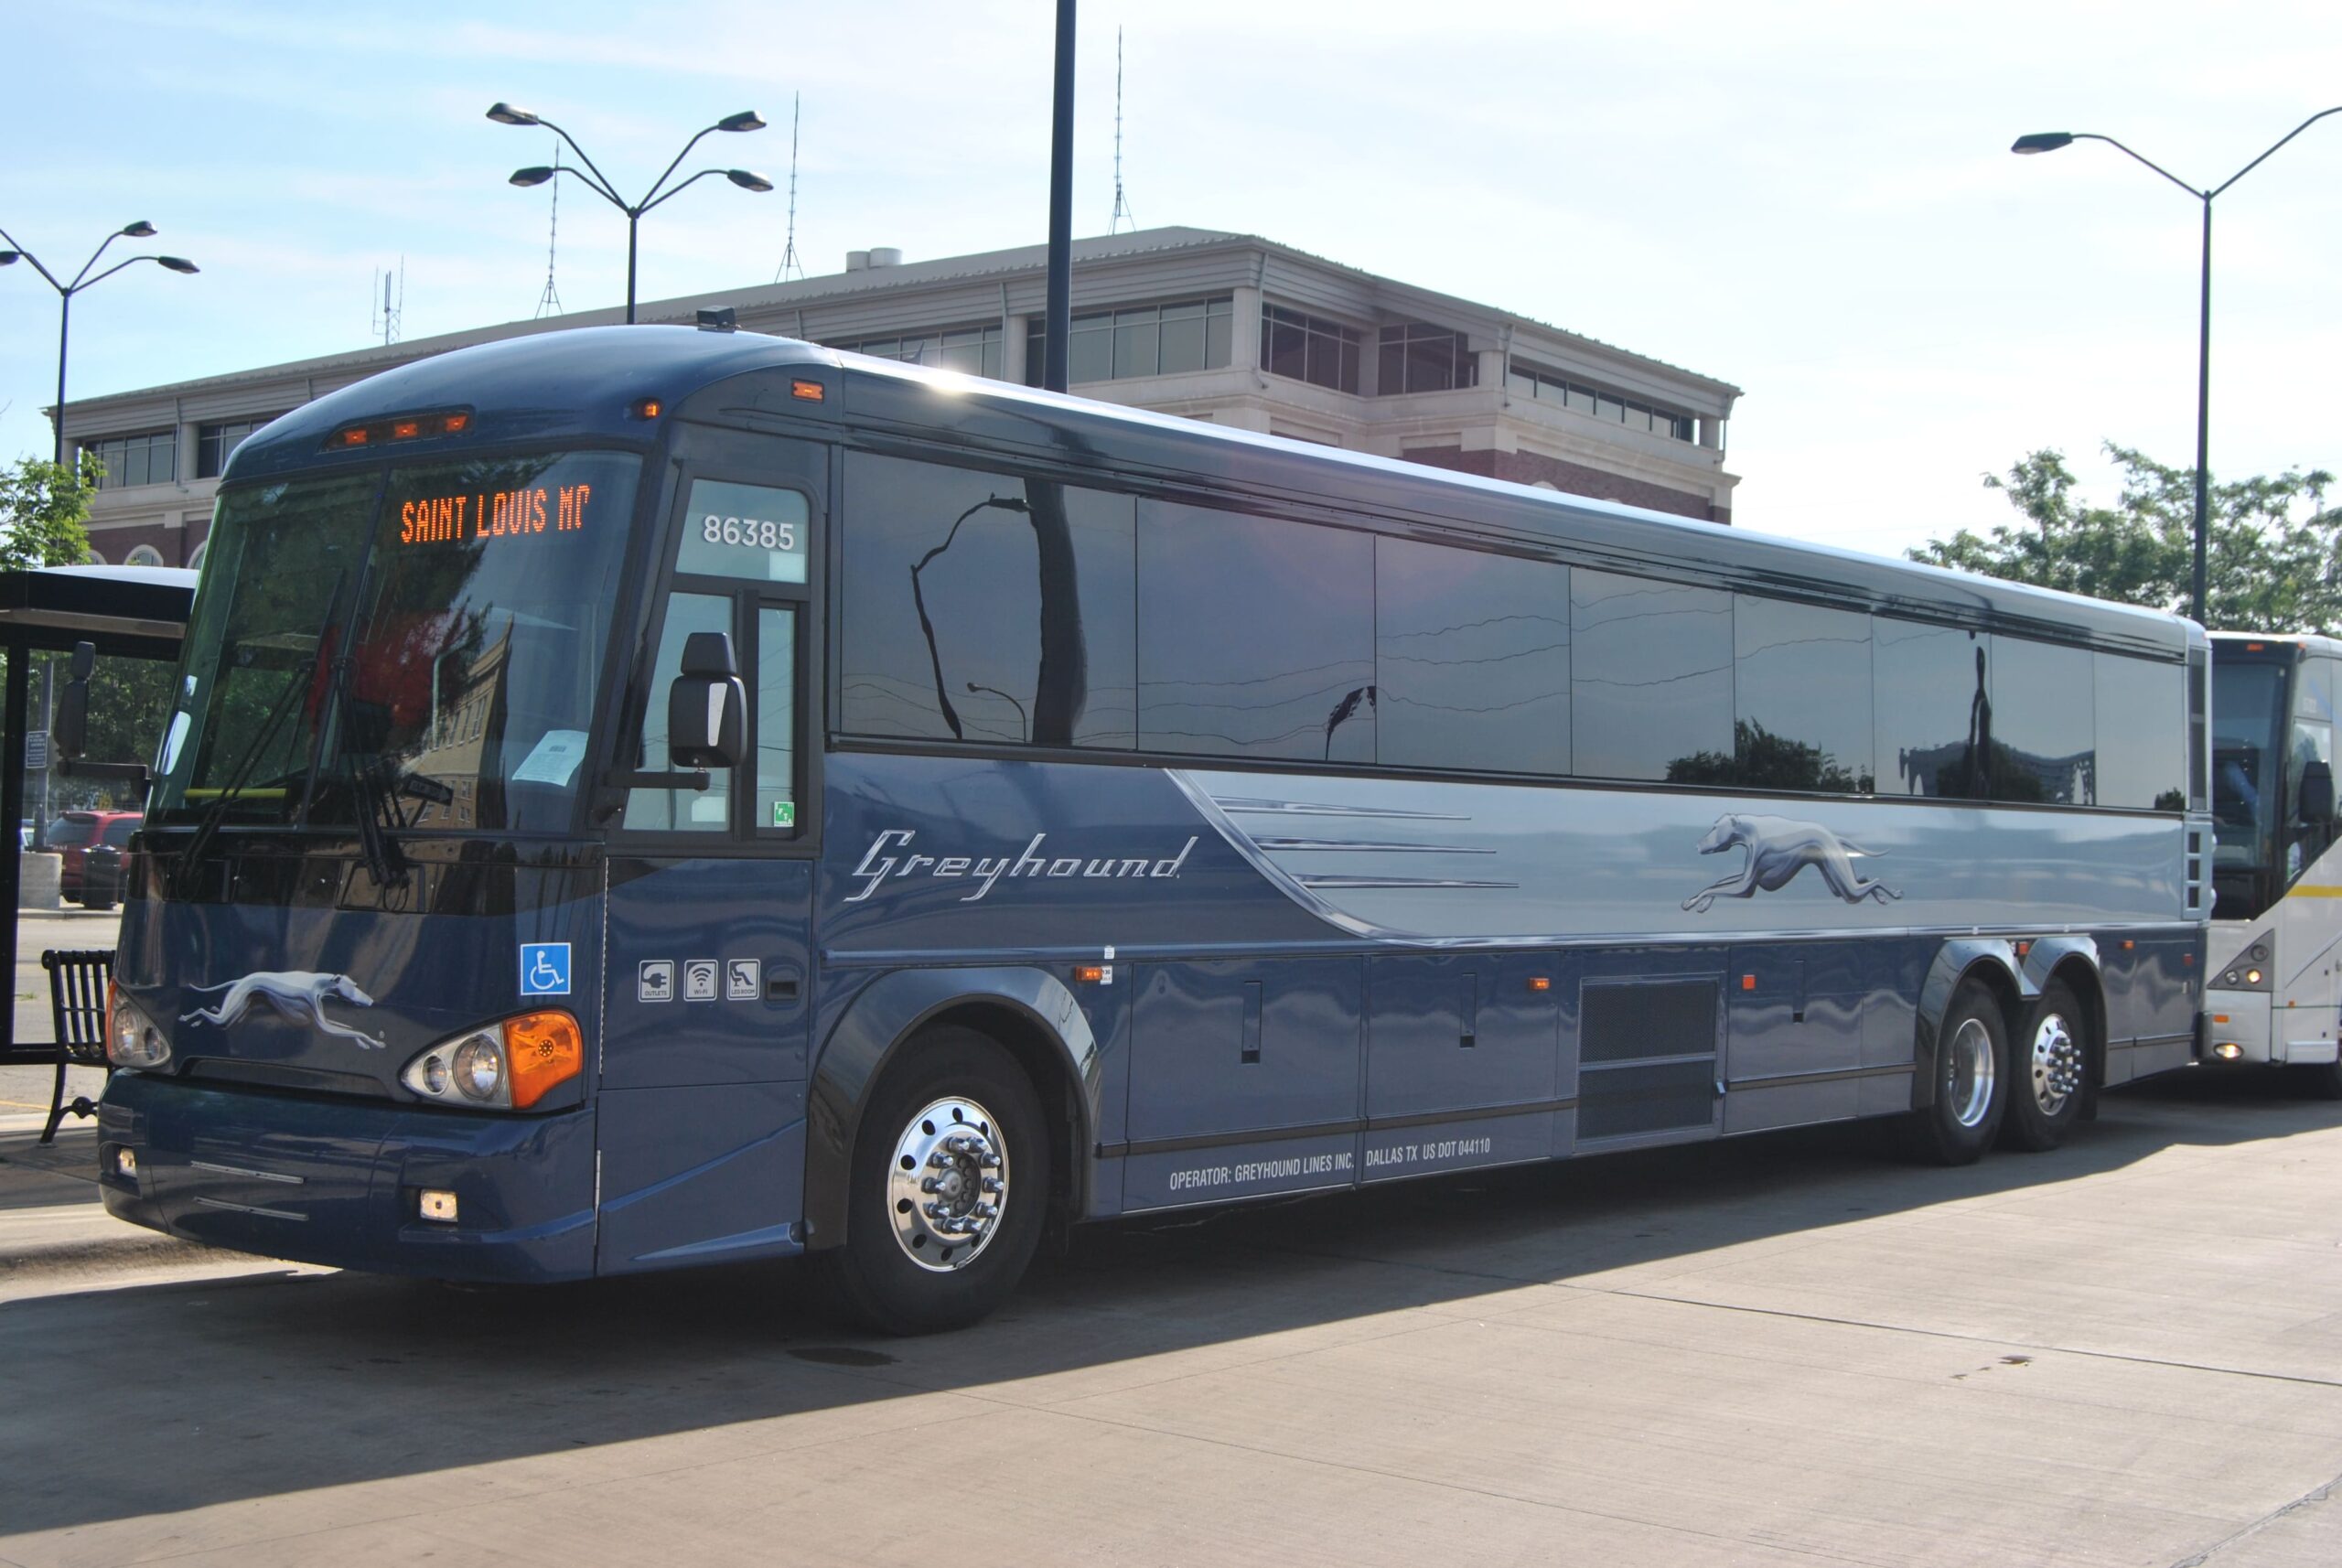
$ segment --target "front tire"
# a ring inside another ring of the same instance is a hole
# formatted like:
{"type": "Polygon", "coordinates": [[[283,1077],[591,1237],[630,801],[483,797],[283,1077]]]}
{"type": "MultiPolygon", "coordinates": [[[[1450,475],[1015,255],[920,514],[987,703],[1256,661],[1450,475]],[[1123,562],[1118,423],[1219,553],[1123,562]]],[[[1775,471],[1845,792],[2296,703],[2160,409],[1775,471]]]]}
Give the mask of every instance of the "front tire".
{"type": "Polygon", "coordinates": [[[1013,1294],[1038,1245],[1048,1202],[1051,1153],[1040,1101],[1022,1069],[994,1041],[972,1029],[947,1026],[911,1042],[886,1070],[862,1119],[851,1161],[845,1240],[816,1257],[834,1297],[852,1317],[879,1332],[909,1336],[967,1326],[991,1314],[1013,1294]]]}
{"type": "Polygon", "coordinates": [[[1929,1163],[1958,1166],[1974,1163],[1993,1142],[2005,1112],[2008,1052],[2004,1023],[1996,998],[1985,985],[1971,980],[1957,989],[1938,1032],[1933,1102],[1913,1112],[1907,1125],[1907,1144],[1914,1156],[1929,1163]]]}
{"type": "Polygon", "coordinates": [[[2041,991],[2014,1045],[2008,1111],[2000,1135],[2007,1148],[2042,1153],[2058,1146],[2079,1115],[2086,1094],[2087,1024],[2072,989],[2063,982],[2053,981],[2041,991]]]}

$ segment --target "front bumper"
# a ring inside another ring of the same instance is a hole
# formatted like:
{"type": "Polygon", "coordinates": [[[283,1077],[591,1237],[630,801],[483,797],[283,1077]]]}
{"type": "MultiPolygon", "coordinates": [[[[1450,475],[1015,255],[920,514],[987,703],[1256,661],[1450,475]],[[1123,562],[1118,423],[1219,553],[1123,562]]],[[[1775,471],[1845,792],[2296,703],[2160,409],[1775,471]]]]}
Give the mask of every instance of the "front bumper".
{"type": "Polygon", "coordinates": [[[594,1116],[590,1107],[542,1117],[491,1116],[195,1084],[136,1072],[115,1072],[99,1107],[101,1188],[110,1214],[192,1241],[276,1258],[367,1271],[483,1282],[532,1283],[590,1277],[595,1256],[594,1116]],[[453,1190],[458,1197],[458,1224],[424,1221],[417,1211],[424,1188],[453,1190]],[[135,1155],[134,1178],[117,1170],[123,1148],[135,1155]]]}
{"type": "Polygon", "coordinates": [[[2333,1064],[2337,1058],[2337,1042],[2332,1034],[2332,1010],[2273,1006],[2271,993],[2208,989],[2204,1001],[2205,1051],[2201,1059],[2208,1065],[2239,1065],[2333,1064]],[[2223,1054],[2222,1046],[2235,1046],[2235,1054],[2223,1054]]]}

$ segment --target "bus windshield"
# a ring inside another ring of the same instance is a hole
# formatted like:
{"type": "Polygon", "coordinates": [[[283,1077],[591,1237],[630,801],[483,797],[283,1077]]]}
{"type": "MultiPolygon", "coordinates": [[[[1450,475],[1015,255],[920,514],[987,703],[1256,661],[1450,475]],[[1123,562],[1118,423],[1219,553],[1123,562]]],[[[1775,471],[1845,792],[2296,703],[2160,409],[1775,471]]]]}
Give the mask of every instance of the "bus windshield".
{"type": "MultiPolygon", "coordinates": [[[[2229,660],[2216,662],[2213,710],[2213,770],[2218,871],[2229,874],[2264,869],[2272,864],[2283,788],[2282,724],[2285,715],[2286,664],[2229,660]]],[[[2234,911],[2223,907],[2221,916],[2229,918],[2234,911]]]]}
{"type": "Polygon", "coordinates": [[[210,541],[204,592],[188,631],[177,705],[158,761],[153,820],[340,828],[369,809],[392,828],[559,832],[569,828],[641,462],[615,453],[566,453],[428,463],[238,489],[222,497],[210,541]]]}

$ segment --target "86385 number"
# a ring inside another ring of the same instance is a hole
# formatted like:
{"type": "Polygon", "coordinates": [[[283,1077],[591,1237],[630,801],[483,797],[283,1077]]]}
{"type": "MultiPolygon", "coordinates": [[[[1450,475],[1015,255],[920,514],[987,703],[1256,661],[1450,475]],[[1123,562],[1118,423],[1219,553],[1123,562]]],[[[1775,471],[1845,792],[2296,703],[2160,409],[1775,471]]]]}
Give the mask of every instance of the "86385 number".
{"type": "Polygon", "coordinates": [[[704,517],[703,539],[705,542],[741,547],[793,552],[798,548],[797,526],[796,522],[722,516],[711,513],[704,517]]]}

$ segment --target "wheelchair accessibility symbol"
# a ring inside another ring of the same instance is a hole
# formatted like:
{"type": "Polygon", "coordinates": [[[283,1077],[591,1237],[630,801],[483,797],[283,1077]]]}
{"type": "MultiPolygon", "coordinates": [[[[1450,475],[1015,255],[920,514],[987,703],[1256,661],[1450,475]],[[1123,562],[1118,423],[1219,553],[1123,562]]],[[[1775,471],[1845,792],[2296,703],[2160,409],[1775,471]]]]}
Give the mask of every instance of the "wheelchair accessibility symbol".
{"type": "Polygon", "coordinates": [[[571,990],[571,946],[568,942],[522,944],[520,948],[520,991],[522,995],[566,995],[571,990]]]}

